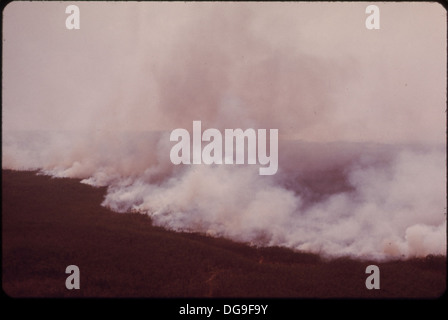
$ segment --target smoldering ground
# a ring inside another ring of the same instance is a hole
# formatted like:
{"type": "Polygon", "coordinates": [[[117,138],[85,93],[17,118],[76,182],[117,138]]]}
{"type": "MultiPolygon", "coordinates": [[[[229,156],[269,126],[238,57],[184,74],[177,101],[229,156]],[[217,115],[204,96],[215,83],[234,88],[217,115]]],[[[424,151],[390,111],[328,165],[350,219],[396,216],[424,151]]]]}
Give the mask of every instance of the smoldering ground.
{"type": "Polygon", "coordinates": [[[57,26],[65,17],[63,4],[11,3],[4,11],[3,169],[37,169],[56,177],[77,177],[92,185],[108,186],[108,194],[102,204],[120,212],[137,211],[151,215],[155,224],[172,229],[198,231],[261,245],[277,245],[334,256],[345,255],[377,258],[423,256],[429,254],[444,254],[446,250],[446,193],[444,71],[446,51],[443,45],[446,29],[437,4],[387,4],[383,21],[393,12],[399,24],[387,24],[375,34],[363,28],[364,8],[360,5],[328,4],[197,3],[113,4],[79,3],[83,17],[81,29],[71,32],[57,26]],[[258,176],[258,165],[172,166],[169,157],[170,149],[169,132],[176,128],[190,128],[193,120],[201,120],[205,128],[279,129],[279,171],[273,176],[258,176]]]}

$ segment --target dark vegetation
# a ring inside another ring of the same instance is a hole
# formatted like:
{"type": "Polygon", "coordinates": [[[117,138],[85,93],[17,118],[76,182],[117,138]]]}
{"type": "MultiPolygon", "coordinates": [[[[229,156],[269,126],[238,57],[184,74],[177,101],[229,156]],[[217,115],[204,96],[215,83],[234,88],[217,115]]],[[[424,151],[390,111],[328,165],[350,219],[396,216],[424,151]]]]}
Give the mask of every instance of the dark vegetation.
{"type": "Polygon", "coordinates": [[[446,286],[446,258],[429,256],[425,258],[386,262],[361,261],[344,258],[333,260],[325,260],[314,254],[296,252],[283,248],[257,248],[225,239],[209,237],[192,233],[177,233],[153,226],[147,216],[135,213],[119,214],[100,206],[106,192],[106,188],[94,188],[80,183],[75,179],[54,179],[31,172],[19,172],[2,170],[2,286],[5,293],[12,297],[214,297],[365,298],[438,298],[444,293],[446,286]],[[381,272],[381,290],[367,290],[365,286],[366,275],[365,270],[370,263],[378,265],[381,272]],[[65,268],[72,263],[80,268],[81,290],[67,290],[65,286],[65,268]]]}

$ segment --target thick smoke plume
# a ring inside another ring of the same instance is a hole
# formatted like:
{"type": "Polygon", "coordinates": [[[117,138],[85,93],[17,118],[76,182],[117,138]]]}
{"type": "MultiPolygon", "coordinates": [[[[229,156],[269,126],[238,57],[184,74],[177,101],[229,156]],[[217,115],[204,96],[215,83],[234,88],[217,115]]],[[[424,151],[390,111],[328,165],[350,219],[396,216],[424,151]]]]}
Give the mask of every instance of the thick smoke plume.
{"type": "Polygon", "coordinates": [[[389,5],[388,10],[397,14],[398,21],[409,22],[412,30],[389,27],[388,32],[367,33],[363,25],[364,13],[362,5],[345,4],[308,4],[160,3],[146,4],[78,3],[83,18],[80,30],[70,32],[57,27],[64,4],[11,3],[5,10],[4,29],[3,168],[23,170],[37,169],[52,176],[81,178],[83,183],[109,187],[103,205],[120,212],[137,211],[151,216],[155,224],[171,229],[200,232],[265,246],[276,245],[333,256],[346,255],[379,259],[446,254],[446,172],[444,76],[446,49],[437,42],[445,40],[446,20],[434,18],[442,9],[433,4],[389,5]],[[191,129],[194,120],[202,121],[203,128],[279,129],[279,170],[274,176],[259,176],[258,165],[173,165],[170,161],[170,132],[177,128],[191,129]],[[424,30],[414,31],[415,19],[431,24],[424,30]],[[346,16],[360,15],[358,25],[346,16]],[[402,37],[406,47],[394,42],[402,37]],[[415,67],[426,62],[426,69],[415,67]],[[425,32],[441,36],[426,37],[425,32]],[[416,35],[418,41],[406,41],[416,35]]]}

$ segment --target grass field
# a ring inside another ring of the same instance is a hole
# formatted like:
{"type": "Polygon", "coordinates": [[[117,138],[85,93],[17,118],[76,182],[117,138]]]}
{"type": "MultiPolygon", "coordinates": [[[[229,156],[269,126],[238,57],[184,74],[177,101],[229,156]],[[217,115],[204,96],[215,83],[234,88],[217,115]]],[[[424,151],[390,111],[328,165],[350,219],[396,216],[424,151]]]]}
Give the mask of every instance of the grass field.
{"type": "Polygon", "coordinates": [[[55,179],[30,172],[2,170],[2,288],[9,297],[230,297],[307,298],[438,298],[444,293],[446,286],[446,257],[432,257],[404,261],[376,262],[355,260],[344,258],[327,261],[314,254],[296,252],[282,248],[257,248],[220,238],[213,238],[198,234],[172,232],[153,226],[147,216],[139,214],[119,214],[100,206],[107,189],[80,184],[77,179],[55,179]],[[371,263],[380,267],[380,290],[367,290],[365,284],[366,276],[365,269],[371,263]],[[80,290],[66,290],[66,267],[73,264],[80,268],[80,290]]]}

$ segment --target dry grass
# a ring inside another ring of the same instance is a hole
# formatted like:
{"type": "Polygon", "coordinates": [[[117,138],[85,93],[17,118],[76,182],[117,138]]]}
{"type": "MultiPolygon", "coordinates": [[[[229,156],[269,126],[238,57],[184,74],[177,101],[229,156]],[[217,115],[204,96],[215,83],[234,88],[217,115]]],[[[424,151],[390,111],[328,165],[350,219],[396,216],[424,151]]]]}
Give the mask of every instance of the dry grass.
{"type": "Polygon", "coordinates": [[[177,233],[154,227],[148,217],[138,214],[118,214],[99,206],[107,190],[81,184],[75,179],[53,179],[30,172],[18,172],[2,170],[2,178],[3,290],[12,297],[229,297],[306,298],[427,298],[432,299],[440,297],[446,288],[446,257],[430,257],[423,259],[377,263],[381,271],[381,290],[367,290],[365,286],[365,268],[373,262],[352,260],[348,258],[326,261],[313,254],[295,252],[282,248],[256,248],[224,239],[212,238],[197,234],[177,233]],[[65,286],[65,267],[72,264],[78,265],[81,275],[81,290],[67,290],[65,286]]]}

